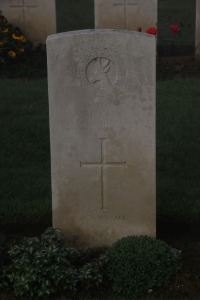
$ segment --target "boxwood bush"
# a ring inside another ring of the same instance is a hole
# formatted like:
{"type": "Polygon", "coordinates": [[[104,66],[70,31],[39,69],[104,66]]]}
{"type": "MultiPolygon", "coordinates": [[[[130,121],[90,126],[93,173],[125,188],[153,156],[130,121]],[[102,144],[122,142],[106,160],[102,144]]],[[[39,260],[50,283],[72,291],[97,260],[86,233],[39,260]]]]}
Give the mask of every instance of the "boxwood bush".
{"type": "Polygon", "coordinates": [[[69,244],[66,244],[62,231],[58,229],[48,228],[40,237],[24,238],[19,242],[0,248],[0,291],[14,291],[14,295],[18,298],[37,299],[57,295],[78,296],[82,292],[97,292],[97,288],[105,288],[107,284],[112,286],[113,291],[129,296],[136,296],[156,289],[167,285],[172,277],[180,270],[180,251],[172,248],[164,242],[144,236],[132,236],[123,238],[117,242],[105,252],[105,250],[93,249],[81,250],[73,247],[69,244]]]}
{"type": "Polygon", "coordinates": [[[36,237],[32,238],[25,238],[19,243],[12,246],[8,252],[8,263],[1,266],[0,279],[2,282],[0,289],[4,289],[8,287],[13,290],[16,297],[37,298],[44,298],[52,295],[73,294],[79,291],[89,291],[100,286],[103,280],[103,270],[106,259],[105,255],[95,255],[93,250],[78,250],[66,244],[61,230],[50,228],[43,233],[40,238],[36,237]]]}
{"type": "Polygon", "coordinates": [[[126,295],[139,295],[149,291],[152,291],[158,288],[168,285],[172,276],[178,272],[181,266],[180,263],[181,252],[178,250],[171,247],[164,242],[145,236],[129,236],[119,240],[107,251],[108,261],[106,269],[107,276],[114,291],[126,295]]]}

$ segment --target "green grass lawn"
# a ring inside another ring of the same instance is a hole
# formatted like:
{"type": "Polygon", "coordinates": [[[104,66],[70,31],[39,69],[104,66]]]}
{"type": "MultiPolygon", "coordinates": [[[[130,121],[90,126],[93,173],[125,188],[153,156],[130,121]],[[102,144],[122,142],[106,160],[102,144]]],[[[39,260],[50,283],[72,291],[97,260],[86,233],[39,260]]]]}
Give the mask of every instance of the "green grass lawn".
{"type": "MultiPolygon", "coordinates": [[[[0,138],[1,142],[0,155],[0,207],[0,228],[22,226],[44,226],[51,225],[51,204],[49,136],[47,80],[1,79],[0,84],[1,97],[0,108],[0,138]]],[[[200,189],[199,185],[200,175],[200,162],[199,158],[200,148],[200,88],[199,79],[177,79],[173,80],[158,81],[157,94],[157,199],[158,217],[162,219],[170,219],[178,221],[200,221],[200,189]]]]}
{"type": "Polygon", "coordinates": [[[158,216],[185,221],[194,220],[200,220],[200,188],[199,184],[200,176],[200,161],[199,157],[200,149],[200,95],[200,88],[199,79],[178,79],[158,82],[157,95],[157,192],[158,216]]]}
{"type": "Polygon", "coordinates": [[[51,220],[51,201],[50,178],[50,164],[49,141],[47,84],[47,80],[27,80],[23,79],[17,80],[0,80],[0,92],[1,96],[0,107],[0,138],[1,142],[0,153],[0,215],[0,228],[5,225],[7,226],[31,224],[43,224],[47,226],[51,220]]]}

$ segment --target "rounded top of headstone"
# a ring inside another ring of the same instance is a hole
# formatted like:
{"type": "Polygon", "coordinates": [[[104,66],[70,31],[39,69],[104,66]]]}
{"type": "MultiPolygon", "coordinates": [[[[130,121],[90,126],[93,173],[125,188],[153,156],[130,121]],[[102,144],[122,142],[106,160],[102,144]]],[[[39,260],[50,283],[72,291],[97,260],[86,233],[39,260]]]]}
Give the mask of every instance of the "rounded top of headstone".
{"type": "Polygon", "coordinates": [[[64,32],[56,34],[51,35],[47,37],[47,42],[51,40],[59,39],[74,35],[80,36],[85,35],[91,35],[100,34],[104,35],[113,34],[134,35],[140,37],[144,37],[148,38],[155,39],[155,36],[150,34],[145,33],[136,31],[121,30],[113,29],[87,29],[85,30],[81,30],[64,32]]]}

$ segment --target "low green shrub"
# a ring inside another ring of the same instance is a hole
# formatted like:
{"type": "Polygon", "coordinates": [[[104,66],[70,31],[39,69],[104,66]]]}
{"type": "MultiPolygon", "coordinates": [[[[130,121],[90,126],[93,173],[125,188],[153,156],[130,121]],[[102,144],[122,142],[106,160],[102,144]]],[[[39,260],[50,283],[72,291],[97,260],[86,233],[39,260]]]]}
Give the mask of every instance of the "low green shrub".
{"type": "Polygon", "coordinates": [[[5,290],[9,285],[9,280],[7,274],[8,268],[8,264],[9,266],[10,261],[8,253],[8,248],[6,246],[0,245],[0,290],[5,290]]]}
{"type": "Polygon", "coordinates": [[[19,243],[15,245],[8,251],[10,260],[9,267],[5,268],[4,273],[1,275],[5,282],[9,281],[10,286],[14,291],[15,296],[19,297],[38,298],[44,298],[51,295],[57,294],[57,295],[70,293],[74,293],[81,290],[89,290],[100,286],[103,280],[103,270],[106,260],[106,256],[94,257],[88,254],[88,251],[83,251],[67,246],[66,244],[61,230],[50,228],[43,233],[40,238],[25,238],[19,243]]]}
{"type": "Polygon", "coordinates": [[[164,242],[144,236],[131,236],[120,239],[107,251],[108,261],[106,269],[108,279],[114,291],[126,295],[131,296],[139,295],[167,285],[170,281],[171,277],[180,270],[180,251],[172,248],[164,242]]]}

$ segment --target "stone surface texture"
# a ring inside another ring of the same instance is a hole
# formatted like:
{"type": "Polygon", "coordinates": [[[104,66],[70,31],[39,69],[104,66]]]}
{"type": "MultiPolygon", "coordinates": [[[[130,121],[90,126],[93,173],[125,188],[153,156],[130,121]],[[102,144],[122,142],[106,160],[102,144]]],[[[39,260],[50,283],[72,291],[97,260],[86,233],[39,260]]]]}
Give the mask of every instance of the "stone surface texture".
{"type": "Polygon", "coordinates": [[[157,0],[95,0],[95,29],[118,29],[133,30],[137,30],[137,26],[142,27],[142,31],[145,32],[147,28],[151,27],[155,27],[157,23],[157,0]]]}
{"type": "Polygon", "coordinates": [[[196,57],[199,61],[200,59],[200,0],[196,0],[196,57]]]}
{"type": "Polygon", "coordinates": [[[8,19],[9,23],[12,23],[14,26],[19,27],[28,39],[35,44],[45,43],[48,35],[56,33],[56,15],[55,0],[0,0],[0,6],[2,14],[8,19]]]}
{"type": "Polygon", "coordinates": [[[156,43],[154,36],[137,32],[110,30],[84,30],[53,35],[47,38],[48,77],[51,153],[52,188],[53,208],[53,225],[64,230],[67,237],[77,239],[77,245],[88,247],[108,246],[123,236],[134,235],[147,235],[155,237],[156,231],[155,174],[155,65],[156,43]]]}

